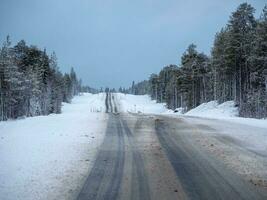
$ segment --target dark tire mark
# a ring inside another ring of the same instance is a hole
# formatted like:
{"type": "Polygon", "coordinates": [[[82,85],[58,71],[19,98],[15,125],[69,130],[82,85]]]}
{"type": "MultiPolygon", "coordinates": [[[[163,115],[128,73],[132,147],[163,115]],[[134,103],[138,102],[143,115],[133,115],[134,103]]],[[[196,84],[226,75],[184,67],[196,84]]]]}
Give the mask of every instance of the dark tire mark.
{"type": "Polygon", "coordinates": [[[115,103],[115,99],[113,94],[112,97],[114,108],[115,113],[118,113],[117,104],[115,103]]]}
{"type": "Polygon", "coordinates": [[[106,110],[106,113],[110,112],[109,111],[109,104],[108,99],[109,93],[107,91],[105,101],[106,110]]]}
{"type": "Polygon", "coordinates": [[[118,113],[117,104],[115,102],[114,92],[112,95],[112,99],[114,108],[114,112],[117,113],[118,113]]]}
{"type": "Polygon", "coordinates": [[[114,94],[110,93],[111,92],[106,92],[106,97],[105,101],[106,113],[118,113],[117,105],[116,105],[115,101],[114,94]]]}
{"type": "Polygon", "coordinates": [[[132,184],[134,185],[136,181],[138,184],[138,192],[139,196],[137,197],[135,192],[132,191],[131,194],[131,199],[143,199],[147,200],[151,199],[150,197],[150,193],[149,188],[148,179],[146,175],[144,162],[140,152],[138,150],[135,146],[135,143],[133,134],[129,128],[126,121],[124,120],[122,120],[123,125],[125,132],[128,137],[129,141],[132,151],[133,158],[132,179],[132,184]]]}
{"type": "Polygon", "coordinates": [[[77,199],[79,200],[98,199],[117,199],[119,190],[121,183],[123,172],[125,156],[124,143],[124,138],[121,123],[118,117],[110,115],[107,129],[106,136],[100,149],[93,167],[84,185],[77,199]]]}
{"type": "Polygon", "coordinates": [[[110,107],[110,112],[113,113],[113,107],[111,98],[112,94],[110,92],[109,94],[109,98],[108,99],[110,107]]]}
{"type": "Polygon", "coordinates": [[[105,196],[104,199],[116,199],[118,196],[119,189],[121,184],[123,172],[124,163],[125,159],[124,143],[124,139],[121,122],[116,116],[116,122],[119,140],[118,141],[117,159],[115,162],[114,169],[110,184],[108,188],[105,196]]]}

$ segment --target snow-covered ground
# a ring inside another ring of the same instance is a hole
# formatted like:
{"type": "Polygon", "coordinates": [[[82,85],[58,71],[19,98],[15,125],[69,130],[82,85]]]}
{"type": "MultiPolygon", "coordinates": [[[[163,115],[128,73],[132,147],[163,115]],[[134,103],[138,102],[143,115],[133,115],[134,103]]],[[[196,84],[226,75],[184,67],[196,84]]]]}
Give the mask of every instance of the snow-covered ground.
{"type": "Polygon", "coordinates": [[[58,199],[72,199],[80,189],[81,185],[86,177],[89,169],[94,161],[94,157],[103,139],[105,131],[105,114],[100,112],[105,110],[105,94],[85,94],[74,98],[71,104],[64,104],[62,114],[52,114],[48,116],[42,116],[4,122],[0,122],[0,199],[7,200],[35,200],[58,199]]]}
{"type": "Polygon", "coordinates": [[[238,114],[238,109],[233,101],[228,101],[221,104],[218,104],[217,101],[209,101],[211,102],[204,103],[193,109],[188,111],[185,115],[194,116],[204,117],[215,118],[221,118],[236,117],[238,114]]]}
{"type": "Polygon", "coordinates": [[[166,108],[164,103],[156,103],[156,101],[152,100],[151,99],[148,95],[135,95],[127,94],[117,93],[117,99],[120,105],[121,112],[143,113],[158,114],[167,113],[172,112],[167,109],[166,108]]]}

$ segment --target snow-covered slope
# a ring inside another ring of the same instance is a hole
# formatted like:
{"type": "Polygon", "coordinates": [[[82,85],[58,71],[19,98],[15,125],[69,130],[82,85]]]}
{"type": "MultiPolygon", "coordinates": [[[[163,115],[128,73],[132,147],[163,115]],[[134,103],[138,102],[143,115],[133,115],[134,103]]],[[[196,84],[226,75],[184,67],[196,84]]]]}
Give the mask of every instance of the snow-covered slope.
{"type": "Polygon", "coordinates": [[[0,122],[0,199],[11,200],[34,200],[57,199],[67,199],[75,197],[75,187],[78,192],[80,186],[89,169],[90,165],[93,161],[95,153],[103,138],[105,129],[101,126],[105,123],[104,114],[97,111],[104,110],[105,93],[96,95],[90,94],[85,94],[74,98],[72,104],[64,104],[62,114],[52,114],[48,116],[42,116],[4,122],[0,122]]]}
{"type": "Polygon", "coordinates": [[[156,101],[152,100],[151,99],[148,95],[135,95],[127,94],[117,93],[117,99],[120,104],[120,108],[122,112],[130,112],[139,113],[137,112],[146,113],[151,113],[155,114],[166,113],[170,112],[166,109],[165,104],[161,103],[156,103],[156,101]]]}
{"type": "Polygon", "coordinates": [[[232,101],[228,101],[221,104],[218,104],[217,101],[209,101],[211,102],[204,103],[195,108],[191,110],[184,114],[187,115],[196,116],[214,118],[225,118],[234,117],[238,115],[238,107],[235,107],[235,103],[232,101]]]}

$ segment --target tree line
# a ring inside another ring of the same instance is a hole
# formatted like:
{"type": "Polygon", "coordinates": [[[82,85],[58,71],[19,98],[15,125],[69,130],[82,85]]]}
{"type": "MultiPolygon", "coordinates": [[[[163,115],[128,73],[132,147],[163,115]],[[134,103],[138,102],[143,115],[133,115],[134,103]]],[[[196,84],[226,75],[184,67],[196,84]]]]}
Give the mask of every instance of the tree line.
{"type": "Polygon", "coordinates": [[[180,66],[170,65],[165,67],[157,74],[152,74],[148,80],[134,85],[127,91],[134,94],[150,94],[152,98],[160,102],[166,102],[167,106],[172,109],[182,107],[185,112],[205,102],[215,100],[220,103],[231,100],[234,100],[239,109],[240,116],[247,117],[263,118],[267,116],[267,6],[265,6],[258,20],[254,16],[255,9],[249,4],[243,2],[231,16],[227,25],[216,34],[210,57],[197,51],[196,45],[191,44],[182,56],[180,66]]]}
{"type": "Polygon", "coordinates": [[[9,35],[0,50],[0,121],[26,116],[27,117],[41,115],[47,115],[51,113],[61,113],[62,102],[71,102],[72,97],[77,94],[83,89],[89,89],[87,88],[82,88],[81,84],[81,80],[78,79],[73,68],[72,67],[70,73],[62,74],[58,69],[56,54],[53,52],[51,56],[47,55],[46,50],[41,50],[34,46],[28,46],[24,40],[22,40],[12,47],[9,35]]]}

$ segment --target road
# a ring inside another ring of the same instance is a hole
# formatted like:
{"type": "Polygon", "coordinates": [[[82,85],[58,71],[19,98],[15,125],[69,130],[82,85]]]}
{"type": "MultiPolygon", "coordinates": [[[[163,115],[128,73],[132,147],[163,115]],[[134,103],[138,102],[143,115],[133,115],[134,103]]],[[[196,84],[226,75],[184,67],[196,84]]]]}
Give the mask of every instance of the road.
{"type": "Polygon", "coordinates": [[[114,94],[106,93],[106,112],[109,116],[105,137],[97,156],[94,165],[89,174],[80,193],[77,198],[78,200],[99,199],[142,199],[146,200],[153,199],[201,199],[210,200],[225,199],[232,200],[245,199],[249,200],[253,199],[267,199],[266,193],[259,188],[253,186],[229,169],[219,160],[208,154],[195,143],[191,136],[193,128],[181,120],[162,116],[145,115],[120,112],[119,105],[114,94]]]}

